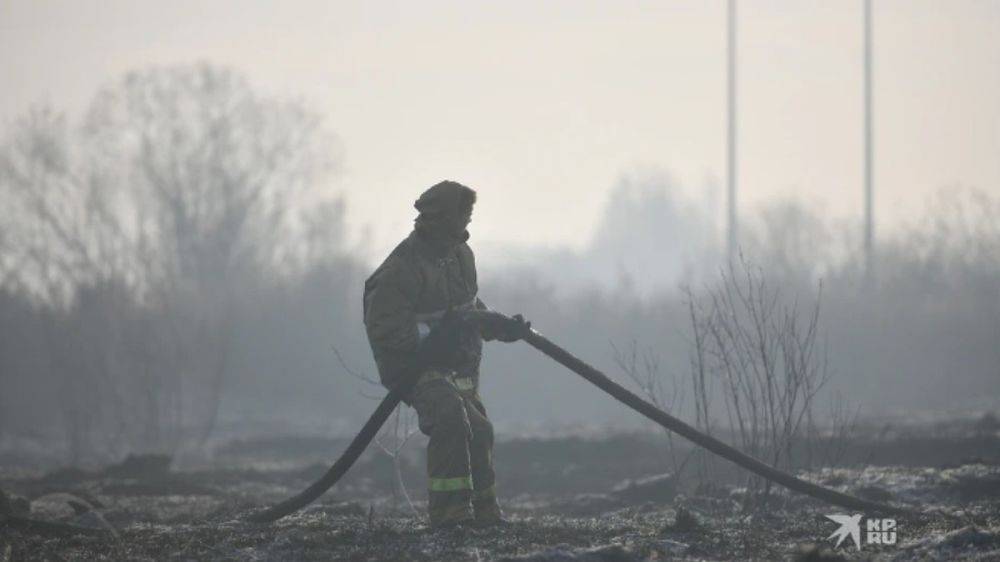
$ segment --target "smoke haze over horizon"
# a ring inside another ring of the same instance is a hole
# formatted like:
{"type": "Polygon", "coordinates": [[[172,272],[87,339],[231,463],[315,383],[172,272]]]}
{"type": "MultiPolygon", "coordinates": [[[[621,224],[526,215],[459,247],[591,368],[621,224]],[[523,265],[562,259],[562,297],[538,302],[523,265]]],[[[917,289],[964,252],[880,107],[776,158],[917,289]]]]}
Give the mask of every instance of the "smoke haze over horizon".
{"type": "MultiPolygon", "coordinates": [[[[474,234],[485,245],[542,245],[580,251],[588,242],[615,185],[639,166],[668,170],[691,199],[699,200],[724,177],[724,3],[512,2],[485,6],[442,0],[417,4],[352,2],[7,2],[0,6],[0,74],[6,78],[0,118],[9,122],[39,100],[78,115],[96,90],[131,69],[204,60],[235,67],[263,92],[306,100],[339,138],[343,157],[326,190],[346,195],[352,235],[368,232],[368,259],[375,261],[409,230],[415,195],[439,179],[452,178],[478,188],[482,197],[474,234]]],[[[862,215],[861,2],[802,3],[786,0],[739,4],[739,211],[749,216],[770,201],[792,198],[847,221],[862,215]]],[[[875,1],[875,168],[877,236],[918,218],[929,195],[946,186],[964,185],[996,193],[1000,183],[1000,43],[1000,4],[973,0],[950,2],[875,1]]]]}

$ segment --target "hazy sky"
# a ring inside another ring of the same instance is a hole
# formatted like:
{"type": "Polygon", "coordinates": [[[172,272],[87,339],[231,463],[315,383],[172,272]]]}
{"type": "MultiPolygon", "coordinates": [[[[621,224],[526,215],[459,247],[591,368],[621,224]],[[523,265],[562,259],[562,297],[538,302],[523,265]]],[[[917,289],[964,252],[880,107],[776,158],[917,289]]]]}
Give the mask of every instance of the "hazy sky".
{"type": "MultiPolygon", "coordinates": [[[[585,242],[616,178],[637,167],[666,169],[695,197],[711,184],[722,185],[725,172],[725,1],[524,1],[484,2],[428,0],[401,2],[270,1],[0,0],[0,118],[8,121],[39,100],[78,114],[101,85],[137,66],[206,60],[239,68],[263,92],[300,97],[324,113],[343,146],[343,169],[330,188],[346,192],[354,226],[370,225],[379,254],[408,231],[413,214],[411,203],[423,188],[445,177],[459,180],[481,191],[473,233],[479,241],[557,244],[585,242]]],[[[745,0],[740,3],[740,210],[751,210],[772,196],[795,196],[841,217],[860,216],[862,199],[862,0],[745,0]]],[[[914,217],[931,191],[961,183],[1000,193],[1000,0],[875,0],[876,216],[882,229],[914,217]]]]}

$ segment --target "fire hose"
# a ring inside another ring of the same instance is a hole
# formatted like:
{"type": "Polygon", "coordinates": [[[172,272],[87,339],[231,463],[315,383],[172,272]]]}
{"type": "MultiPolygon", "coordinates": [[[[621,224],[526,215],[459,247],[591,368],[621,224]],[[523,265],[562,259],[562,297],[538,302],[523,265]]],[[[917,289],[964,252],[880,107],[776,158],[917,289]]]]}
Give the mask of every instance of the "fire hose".
{"type": "MultiPolygon", "coordinates": [[[[804,480],[762,462],[697,429],[660,409],[612,380],[604,374],[556,344],[533,329],[528,329],[522,339],[528,344],[585,379],[616,399],[664,428],[682,436],[697,445],[745,469],[788,489],[840,507],[871,513],[906,515],[913,512],[906,508],[863,499],[804,480]]],[[[364,451],[402,399],[414,386],[418,376],[411,376],[388,393],[340,457],[322,477],[302,492],[272,507],[250,515],[249,520],[255,522],[270,522],[290,514],[307,505],[323,494],[343,476],[364,451]]],[[[501,323],[509,320],[506,316],[492,311],[475,311],[466,314],[468,320],[481,323],[501,323]]]]}

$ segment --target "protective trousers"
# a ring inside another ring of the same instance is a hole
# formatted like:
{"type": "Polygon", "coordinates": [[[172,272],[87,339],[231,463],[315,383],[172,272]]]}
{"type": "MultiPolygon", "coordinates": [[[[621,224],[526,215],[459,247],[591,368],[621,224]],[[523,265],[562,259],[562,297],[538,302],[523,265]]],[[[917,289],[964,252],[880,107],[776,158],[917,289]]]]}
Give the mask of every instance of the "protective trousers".
{"type": "Polygon", "coordinates": [[[420,430],[430,437],[427,452],[427,469],[429,480],[429,513],[431,526],[444,526],[475,520],[487,522],[500,519],[501,512],[496,499],[493,460],[494,433],[472,378],[454,378],[445,374],[430,372],[424,374],[414,390],[411,402],[417,412],[420,430]]]}

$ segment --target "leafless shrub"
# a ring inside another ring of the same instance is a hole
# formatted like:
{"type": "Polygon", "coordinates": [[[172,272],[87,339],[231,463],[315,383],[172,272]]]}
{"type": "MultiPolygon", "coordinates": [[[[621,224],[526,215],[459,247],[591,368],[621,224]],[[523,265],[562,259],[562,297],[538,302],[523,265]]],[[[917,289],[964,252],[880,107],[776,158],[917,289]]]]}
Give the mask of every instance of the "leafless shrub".
{"type": "MultiPolygon", "coordinates": [[[[793,461],[793,447],[813,409],[816,395],[829,378],[825,353],[819,344],[820,299],[818,295],[807,314],[801,313],[796,299],[785,299],[778,288],[768,283],[761,269],[752,265],[742,255],[739,261],[728,266],[717,285],[709,288],[702,299],[690,299],[690,313],[694,343],[692,362],[692,381],[697,423],[702,430],[711,432],[710,386],[717,383],[727,428],[742,451],[779,468],[789,469],[793,461]]],[[[752,489],[768,493],[768,484],[752,477],[748,484],[752,489]]]]}
{"type": "MultiPolygon", "coordinates": [[[[392,482],[393,502],[397,503],[401,496],[413,514],[419,517],[421,513],[415,506],[407,489],[403,475],[402,464],[403,452],[408,442],[419,430],[416,418],[416,411],[402,403],[397,406],[390,421],[384,426],[374,441],[377,448],[392,461],[394,478],[392,482]]],[[[367,373],[359,371],[349,366],[339,349],[334,345],[333,350],[338,362],[343,370],[350,376],[364,383],[368,386],[381,389],[382,385],[377,378],[367,373]]],[[[383,398],[377,395],[361,392],[362,396],[374,400],[383,398]]]]}
{"type": "Polygon", "coordinates": [[[375,443],[381,452],[389,457],[392,461],[394,471],[393,492],[394,505],[401,496],[411,511],[415,516],[420,517],[421,513],[415,506],[407,489],[403,475],[402,466],[402,456],[404,448],[413,436],[417,434],[418,430],[415,410],[400,403],[395,410],[392,420],[375,439],[375,443]]]}
{"type": "Polygon", "coordinates": [[[819,422],[813,410],[807,412],[804,449],[804,458],[801,463],[807,468],[841,466],[847,461],[850,444],[855,443],[860,431],[860,407],[852,408],[846,399],[838,393],[830,398],[826,423],[819,422]]]}
{"type": "MultiPolygon", "coordinates": [[[[633,339],[625,350],[613,345],[613,359],[618,368],[639,388],[643,395],[659,409],[669,412],[675,412],[683,402],[684,390],[679,381],[674,377],[669,377],[661,371],[660,358],[651,347],[640,350],[637,341],[633,339]]],[[[674,478],[680,478],[695,451],[690,450],[682,454],[673,432],[665,430],[667,442],[667,453],[674,478]]]]}
{"type": "MultiPolygon", "coordinates": [[[[691,333],[691,349],[689,360],[690,378],[695,416],[695,426],[708,435],[713,435],[715,424],[710,414],[713,392],[713,380],[709,375],[709,371],[705,361],[706,353],[706,342],[708,333],[707,324],[699,321],[700,310],[692,292],[688,288],[686,292],[691,333]]],[[[714,458],[705,450],[698,448],[695,453],[697,473],[700,484],[708,484],[707,480],[714,458]]]]}

